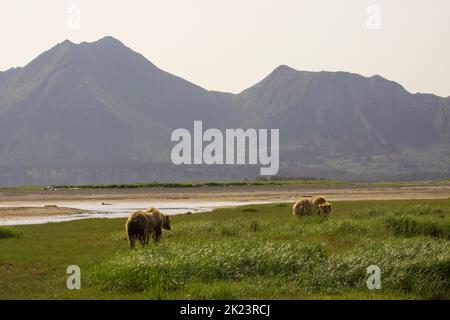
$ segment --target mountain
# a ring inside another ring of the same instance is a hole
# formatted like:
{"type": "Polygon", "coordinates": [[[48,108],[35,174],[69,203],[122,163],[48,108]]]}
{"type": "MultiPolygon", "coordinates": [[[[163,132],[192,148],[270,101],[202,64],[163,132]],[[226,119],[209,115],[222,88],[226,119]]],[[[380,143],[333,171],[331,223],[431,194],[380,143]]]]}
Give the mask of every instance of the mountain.
{"type": "Polygon", "coordinates": [[[203,120],[204,127],[225,128],[280,128],[280,175],[293,176],[315,176],[346,179],[385,179],[391,177],[411,178],[450,175],[450,99],[427,94],[410,94],[401,85],[378,76],[368,78],[346,72],[314,72],[298,71],[286,66],[280,66],[259,83],[237,95],[206,90],[160,69],[145,58],[111,37],[106,37],[95,42],[75,44],[67,40],[43,53],[23,68],[16,68],[0,73],[0,184],[116,183],[138,181],[203,178],[207,179],[255,177],[260,169],[249,166],[177,167],[170,163],[171,133],[175,128],[192,128],[194,120],[203,120]]]}
{"type": "Polygon", "coordinates": [[[443,141],[450,142],[450,129],[448,121],[449,100],[435,96],[419,94],[413,95],[407,92],[401,85],[378,76],[367,78],[354,74],[342,72],[309,72],[297,71],[286,66],[280,66],[265,79],[256,85],[242,92],[237,98],[237,102],[248,116],[244,121],[250,125],[268,127],[278,126],[292,128],[285,131],[286,137],[294,143],[300,138],[314,138],[331,139],[337,136],[355,139],[358,144],[375,147],[382,147],[402,145],[421,148],[443,141]],[[255,114],[260,116],[255,118],[255,114]]]}
{"type": "Polygon", "coordinates": [[[213,117],[224,117],[227,111],[205,90],[187,81],[159,69],[141,55],[129,49],[116,39],[108,37],[93,43],[82,43],[78,45],[65,41],[39,56],[24,68],[7,72],[0,84],[0,165],[10,165],[61,164],[87,162],[115,162],[135,160],[156,160],[159,144],[166,145],[173,129],[195,120],[211,123],[213,117]]]}
{"type": "Polygon", "coordinates": [[[427,94],[410,94],[401,85],[378,76],[368,78],[355,74],[343,72],[312,72],[298,71],[286,66],[280,66],[261,82],[237,95],[234,99],[234,104],[240,108],[244,114],[240,116],[241,123],[251,127],[280,128],[281,154],[280,158],[284,163],[284,174],[297,176],[300,172],[305,175],[312,171],[317,171],[334,176],[345,176],[344,171],[354,178],[358,175],[384,179],[397,175],[424,177],[428,174],[432,176],[450,172],[450,99],[427,94]]]}

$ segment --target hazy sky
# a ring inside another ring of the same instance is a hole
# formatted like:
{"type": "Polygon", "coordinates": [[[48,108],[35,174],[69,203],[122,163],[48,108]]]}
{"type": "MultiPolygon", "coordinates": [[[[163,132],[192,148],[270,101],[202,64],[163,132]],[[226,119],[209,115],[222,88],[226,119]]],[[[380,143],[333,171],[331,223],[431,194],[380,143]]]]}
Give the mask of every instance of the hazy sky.
{"type": "Polygon", "coordinates": [[[450,97],[450,0],[232,0],[45,0],[41,1],[23,0],[0,0],[0,71],[15,66],[23,66],[39,54],[65,39],[75,42],[94,41],[106,35],[114,36],[136,51],[140,52],[159,67],[211,90],[238,92],[256,83],[279,65],[286,64],[298,70],[350,71],[367,76],[378,74],[400,83],[411,92],[427,92],[450,97]],[[79,29],[77,23],[76,7],[80,8],[79,29]],[[377,7],[382,17],[377,20],[377,7]],[[380,29],[373,29],[379,22],[380,29]]]}

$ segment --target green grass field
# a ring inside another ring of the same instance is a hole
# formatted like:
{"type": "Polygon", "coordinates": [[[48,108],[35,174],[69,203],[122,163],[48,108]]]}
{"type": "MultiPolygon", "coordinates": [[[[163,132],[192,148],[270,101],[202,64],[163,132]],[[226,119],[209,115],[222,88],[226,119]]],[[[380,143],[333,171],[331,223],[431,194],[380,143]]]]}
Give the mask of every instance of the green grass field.
{"type": "Polygon", "coordinates": [[[144,249],[128,250],[124,227],[125,219],[94,219],[53,224],[0,228],[0,260],[0,299],[260,299],[450,299],[450,199],[444,200],[372,201],[335,202],[330,218],[313,217],[296,218],[291,215],[291,204],[256,205],[230,209],[221,209],[208,213],[176,216],[172,218],[172,231],[165,231],[160,243],[144,249]],[[381,268],[382,290],[369,291],[366,286],[366,267],[374,264],[381,268]],[[67,290],[66,285],[66,267],[77,264],[81,268],[82,290],[67,290]]]}

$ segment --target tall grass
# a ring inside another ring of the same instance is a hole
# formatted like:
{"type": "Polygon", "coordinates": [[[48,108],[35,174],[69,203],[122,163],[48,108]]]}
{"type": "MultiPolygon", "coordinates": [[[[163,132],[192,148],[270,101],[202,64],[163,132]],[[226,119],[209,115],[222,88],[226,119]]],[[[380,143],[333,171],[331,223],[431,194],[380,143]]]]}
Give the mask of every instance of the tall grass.
{"type": "Polygon", "coordinates": [[[450,294],[450,250],[445,242],[437,242],[424,239],[420,242],[405,240],[397,243],[383,242],[381,246],[360,246],[344,254],[328,254],[322,245],[307,246],[299,242],[284,243],[269,241],[246,241],[236,240],[222,243],[166,244],[117,256],[99,267],[95,274],[96,281],[106,290],[129,291],[154,291],[156,287],[158,293],[179,290],[192,283],[202,283],[206,284],[224,280],[243,281],[254,278],[262,278],[295,283],[299,292],[337,293],[350,289],[368,290],[365,285],[367,267],[373,264],[379,265],[382,272],[384,290],[398,291],[426,296],[445,296],[450,294]]]}
{"type": "Polygon", "coordinates": [[[328,257],[321,246],[302,246],[301,243],[283,244],[268,242],[253,242],[237,240],[227,242],[215,243],[176,244],[172,245],[167,244],[131,253],[124,256],[118,256],[98,269],[97,277],[105,288],[116,290],[135,290],[140,291],[155,285],[163,285],[168,288],[173,289],[183,285],[190,280],[199,280],[205,282],[224,279],[241,280],[258,276],[272,277],[287,276],[297,273],[304,269],[310,269],[328,257]]]}
{"type": "Polygon", "coordinates": [[[396,236],[404,236],[409,237],[421,235],[429,236],[433,237],[446,239],[450,239],[450,221],[439,222],[441,221],[434,221],[420,220],[416,218],[408,217],[388,217],[385,222],[387,229],[391,232],[396,236]]]}
{"type": "Polygon", "coordinates": [[[407,210],[406,213],[412,215],[420,216],[434,214],[441,214],[445,211],[442,208],[429,205],[430,204],[421,204],[413,207],[407,210]]]}

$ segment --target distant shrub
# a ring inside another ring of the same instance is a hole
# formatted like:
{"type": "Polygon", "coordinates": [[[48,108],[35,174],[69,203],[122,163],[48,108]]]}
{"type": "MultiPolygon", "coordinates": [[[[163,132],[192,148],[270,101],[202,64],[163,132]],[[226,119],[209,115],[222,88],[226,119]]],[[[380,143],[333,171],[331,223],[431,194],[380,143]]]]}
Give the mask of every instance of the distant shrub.
{"type": "Polygon", "coordinates": [[[10,228],[4,227],[0,227],[0,239],[11,238],[17,238],[21,236],[22,235],[21,233],[14,230],[10,228]]]}

